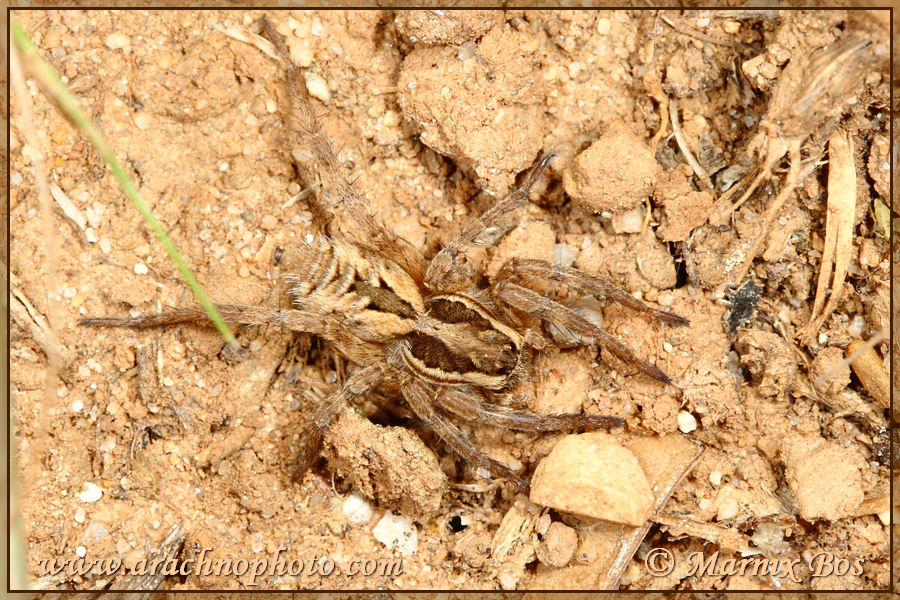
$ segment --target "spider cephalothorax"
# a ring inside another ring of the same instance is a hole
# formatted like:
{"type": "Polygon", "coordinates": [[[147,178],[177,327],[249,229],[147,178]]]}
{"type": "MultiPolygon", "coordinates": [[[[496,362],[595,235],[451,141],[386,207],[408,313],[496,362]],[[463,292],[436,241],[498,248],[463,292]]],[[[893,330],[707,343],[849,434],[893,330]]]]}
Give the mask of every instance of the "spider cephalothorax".
{"type": "MultiPolygon", "coordinates": [[[[291,65],[279,35],[263,20],[262,29],[288,65],[289,90],[301,131],[308,137],[321,172],[357,231],[353,239],[336,235],[315,235],[299,247],[289,265],[291,308],[281,309],[229,304],[216,306],[225,319],[236,324],[266,324],[319,335],[359,367],[336,393],[323,403],[314,415],[298,465],[298,474],[303,474],[317,454],[325,430],[350,400],[389,382],[400,392],[414,414],[428,424],[460,456],[511,482],[520,492],[529,489],[526,482],[504,465],[480,452],[453,422],[455,418],[525,431],[553,431],[621,425],[621,419],[599,415],[575,414],[539,415],[493,402],[499,394],[513,394],[520,379],[530,369],[533,354],[547,344],[538,329],[541,320],[556,323],[597,344],[656,379],[668,383],[668,376],[656,367],[636,357],[627,347],[572,309],[527,286],[535,279],[561,283],[575,290],[617,302],[661,321],[680,326],[688,322],[680,316],[648,306],[611,284],[586,272],[537,259],[512,258],[491,280],[460,259],[482,234],[523,203],[553,157],[548,154],[527,174],[516,189],[467,226],[428,262],[414,246],[377,222],[350,185],[313,112],[297,68],[291,65]]],[[[205,319],[200,309],[187,309],[136,318],[83,318],[84,325],[146,327],[205,319]]]]}

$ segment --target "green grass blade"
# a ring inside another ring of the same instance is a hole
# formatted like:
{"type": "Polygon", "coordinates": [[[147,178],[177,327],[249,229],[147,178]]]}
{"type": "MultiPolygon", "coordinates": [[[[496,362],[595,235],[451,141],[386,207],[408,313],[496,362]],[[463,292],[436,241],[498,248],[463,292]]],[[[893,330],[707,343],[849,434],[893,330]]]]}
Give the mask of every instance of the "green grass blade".
{"type": "Polygon", "coordinates": [[[227,342],[233,345],[237,343],[232,333],[181,256],[173,242],[142,198],[137,189],[120,164],[100,131],[80,108],[76,100],[62,81],[53,67],[41,58],[39,51],[16,18],[12,18],[10,23],[14,44],[23,57],[31,75],[35,77],[68,120],[87,138],[110,168],[126,194],[136,207],[155,234],[195,295],[198,301],[227,342]]]}

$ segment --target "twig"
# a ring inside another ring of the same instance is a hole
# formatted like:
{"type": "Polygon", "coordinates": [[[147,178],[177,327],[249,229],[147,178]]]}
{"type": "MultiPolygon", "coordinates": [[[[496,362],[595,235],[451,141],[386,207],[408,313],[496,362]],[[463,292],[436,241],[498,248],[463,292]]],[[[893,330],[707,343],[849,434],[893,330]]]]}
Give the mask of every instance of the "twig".
{"type": "Polygon", "coordinates": [[[866,342],[859,340],[852,342],[847,348],[849,355],[847,359],[863,386],[883,408],[890,406],[890,378],[882,363],[881,359],[873,347],[886,336],[882,332],[866,342]]]}
{"type": "Polygon", "coordinates": [[[694,157],[689,148],[685,139],[679,122],[677,101],[675,97],[668,99],[668,106],[670,118],[674,135],[678,146],[691,168],[704,184],[706,188],[712,190],[713,186],[710,176],[694,157]]]}

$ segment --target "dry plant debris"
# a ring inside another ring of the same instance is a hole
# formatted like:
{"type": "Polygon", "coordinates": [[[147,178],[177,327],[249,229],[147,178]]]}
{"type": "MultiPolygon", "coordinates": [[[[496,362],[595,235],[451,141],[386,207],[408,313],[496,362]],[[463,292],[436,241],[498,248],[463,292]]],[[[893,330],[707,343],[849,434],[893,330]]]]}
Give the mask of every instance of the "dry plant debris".
{"type": "MultiPolygon", "coordinates": [[[[885,336],[890,322],[891,201],[886,22],[877,11],[528,11],[271,12],[342,163],[351,170],[369,208],[426,256],[434,256],[542,153],[558,154],[528,203],[486,235],[465,258],[494,275],[508,256],[530,256],[600,274],[642,300],[691,319],[687,328],[659,327],[605,300],[568,293],[555,283],[543,291],[662,366],[678,387],[652,382],[607,354],[580,348],[577,331],[544,331],[549,342],[527,386],[508,405],[547,414],[560,410],[619,417],[627,423],[613,441],[635,458],[654,497],[649,516],[639,525],[612,522],[534,503],[441,447],[432,433],[374,394],[359,399],[326,437],[326,461],[297,485],[290,480],[309,416],[354,370],[319,342],[250,326],[239,334],[249,356],[233,365],[216,333],[190,324],[143,333],[77,329],[78,317],[97,314],[143,314],[188,301],[161,248],[147,237],[92,151],[29,83],[37,142],[27,136],[19,101],[12,98],[10,140],[11,400],[30,570],[37,575],[41,558],[122,555],[127,568],[164,546],[183,560],[208,547],[221,557],[289,555],[307,560],[329,555],[341,569],[357,558],[404,559],[400,576],[267,577],[268,589],[750,589],[766,591],[887,587],[890,453],[885,402],[891,348],[885,336]],[[648,573],[648,551],[664,547],[684,566],[693,552],[739,560],[746,555],[802,561],[801,582],[754,575],[648,573]],[[61,250],[56,286],[43,277],[47,253],[32,162],[39,154],[47,159],[53,227],[61,250]],[[809,563],[821,551],[860,560],[862,573],[816,579],[809,563]],[[855,175],[854,201],[843,197],[839,244],[830,179],[839,169],[855,175]],[[636,162],[617,159],[608,144],[599,162],[581,163],[614,135],[627,135],[636,162]],[[67,365],[52,389],[44,384],[54,347],[67,365]],[[581,200],[565,183],[580,169],[588,188],[581,200]],[[57,318],[46,301],[52,291],[61,299],[57,318]],[[853,153],[830,146],[838,131],[853,153]],[[742,296],[716,293],[749,282],[742,296]],[[806,327],[818,319],[817,332],[799,345],[806,327]],[[171,549],[172,523],[184,523],[171,549]]],[[[263,305],[281,281],[290,250],[315,231],[314,199],[323,193],[310,150],[284,124],[277,52],[250,27],[262,12],[22,11],[22,22],[102,127],[215,299],[263,305]]],[[[565,437],[464,426],[476,445],[526,478],[567,443],[565,437]]],[[[249,587],[247,577],[193,575],[147,581],[161,591],[249,587]]],[[[112,582],[90,576],[42,578],[43,586],[87,590],[112,582]]],[[[580,481],[565,473],[540,485],[565,498],[580,481]]]]}

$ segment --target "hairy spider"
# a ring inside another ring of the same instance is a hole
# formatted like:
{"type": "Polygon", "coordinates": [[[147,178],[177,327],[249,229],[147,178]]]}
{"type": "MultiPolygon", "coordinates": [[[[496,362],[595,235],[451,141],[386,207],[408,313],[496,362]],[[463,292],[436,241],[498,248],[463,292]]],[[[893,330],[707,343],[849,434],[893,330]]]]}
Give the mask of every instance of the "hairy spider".
{"type": "MultiPolygon", "coordinates": [[[[543,279],[622,304],[658,320],[678,326],[689,322],[678,315],[649,307],[607,281],[580,270],[532,258],[515,258],[508,261],[491,281],[460,258],[486,231],[523,203],[553,157],[547,154],[527,173],[519,186],[467,226],[428,262],[413,245],[376,221],[348,180],[327,136],[321,129],[297,67],[292,64],[279,34],[263,19],[260,27],[287,66],[288,91],[300,129],[307,137],[324,179],[358,232],[353,236],[317,235],[299,248],[289,277],[292,308],[280,309],[234,304],[216,304],[225,320],[235,324],[270,325],[321,336],[359,368],[316,410],[298,460],[297,477],[302,476],[317,455],[324,432],[351,400],[380,387],[398,390],[412,411],[463,458],[510,482],[518,491],[527,492],[528,484],[506,466],[479,451],[456,426],[455,419],[532,432],[612,427],[623,421],[611,416],[580,414],[539,415],[500,404],[495,401],[514,390],[546,342],[539,331],[541,320],[561,324],[582,338],[590,340],[659,381],[671,383],[666,373],[636,356],[628,347],[570,308],[526,286],[530,280],[543,279]]],[[[131,318],[106,317],[81,319],[82,325],[145,328],[206,319],[200,307],[131,318]]],[[[328,208],[318,203],[312,208],[325,215],[328,208]]]]}

